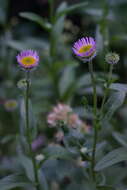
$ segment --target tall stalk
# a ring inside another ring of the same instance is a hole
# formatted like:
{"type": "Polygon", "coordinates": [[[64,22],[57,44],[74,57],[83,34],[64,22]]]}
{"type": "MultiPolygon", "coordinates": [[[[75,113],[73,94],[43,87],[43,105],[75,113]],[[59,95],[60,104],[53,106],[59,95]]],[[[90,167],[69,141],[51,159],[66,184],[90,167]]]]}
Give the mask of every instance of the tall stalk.
{"type": "Polygon", "coordinates": [[[91,76],[91,80],[93,88],[93,114],[94,116],[93,121],[94,133],[93,146],[92,153],[91,168],[93,180],[96,180],[96,175],[94,170],[95,164],[96,148],[98,135],[97,122],[97,96],[96,87],[96,83],[94,74],[93,70],[93,66],[92,62],[89,62],[89,71],[91,76]]]}
{"type": "Polygon", "coordinates": [[[34,172],[35,182],[36,190],[40,190],[39,185],[38,173],[37,169],[36,162],[32,149],[32,143],[31,132],[29,122],[29,97],[30,81],[30,73],[28,70],[26,73],[26,82],[27,84],[26,89],[25,102],[25,106],[26,122],[26,133],[27,141],[29,148],[29,153],[32,161],[34,172]]]}

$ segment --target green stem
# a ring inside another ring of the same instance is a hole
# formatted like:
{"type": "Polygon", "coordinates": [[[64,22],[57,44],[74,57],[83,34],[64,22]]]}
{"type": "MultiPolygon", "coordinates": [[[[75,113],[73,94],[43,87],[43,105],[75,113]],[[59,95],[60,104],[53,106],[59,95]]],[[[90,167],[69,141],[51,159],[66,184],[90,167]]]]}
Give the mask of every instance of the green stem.
{"type": "Polygon", "coordinates": [[[91,80],[93,88],[93,106],[94,106],[93,110],[94,118],[93,120],[94,134],[93,146],[92,153],[91,168],[93,180],[96,180],[96,174],[94,170],[95,164],[95,160],[96,148],[98,135],[97,124],[97,96],[96,87],[96,83],[93,70],[93,66],[92,62],[89,62],[89,71],[91,76],[91,80]]]}
{"type": "Polygon", "coordinates": [[[27,85],[26,90],[25,105],[26,121],[26,132],[27,140],[29,148],[29,152],[32,162],[34,171],[34,175],[35,179],[36,190],[39,190],[39,184],[38,173],[37,169],[36,162],[32,149],[32,142],[30,129],[29,122],[29,94],[30,82],[29,84],[30,78],[30,73],[28,70],[26,73],[26,79],[27,85]]]}
{"type": "Polygon", "coordinates": [[[108,76],[107,86],[106,86],[103,98],[100,111],[101,117],[103,115],[103,111],[105,102],[109,91],[110,83],[111,85],[112,73],[113,69],[113,65],[114,64],[110,65],[110,68],[108,76]]]}

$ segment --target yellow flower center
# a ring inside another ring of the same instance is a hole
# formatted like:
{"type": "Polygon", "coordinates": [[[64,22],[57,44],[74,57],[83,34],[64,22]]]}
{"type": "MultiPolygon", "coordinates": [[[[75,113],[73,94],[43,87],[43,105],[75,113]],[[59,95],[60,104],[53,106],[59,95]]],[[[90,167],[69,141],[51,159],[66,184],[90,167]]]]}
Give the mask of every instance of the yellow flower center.
{"type": "Polygon", "coordinates": [[[89,44],[89,45],[82,46],[79,50],[78,52],[81,53],[85,53],[91,49],[92,47],[93,46],[89,44]]]}
{"type": "Polygon", "coordinates": [[[36,60],[31,56],[27,57],[22,58],[21,62],[24,66],[28,67],[26,66],[30,66],[34,64],[35,64],[36,60]]]}

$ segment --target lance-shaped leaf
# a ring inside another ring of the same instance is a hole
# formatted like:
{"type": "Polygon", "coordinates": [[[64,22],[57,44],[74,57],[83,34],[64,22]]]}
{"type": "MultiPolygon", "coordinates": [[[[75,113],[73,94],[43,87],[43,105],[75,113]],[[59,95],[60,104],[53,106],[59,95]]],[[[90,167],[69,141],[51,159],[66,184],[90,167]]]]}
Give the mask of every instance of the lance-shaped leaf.
{"type": "Polygon", "coordinates": [[[20,154],[18,158],[18,159],[20,163],[24,169],[27,176],[30,180],[34,182],[34,171],[32,162],[29,158],[24,155],[20,154]]]}
{"type": "Polygon", "coordinates": [[[50,23],[45,20],[40,16],[34,13],[28,12],[24,12],[20,13],[20,16],[27,19],[35,22],[41,26],[43,28],[47,30],[50,30],[52,26],[51,25],[50,23]]]}
{"type": "Polygon", "coordinates": [[[124,98],[125,100],[126,93],[122,91],[118,91],[120,92],[115,92],[112,94],[111,95],[107,101],[105,105],[105,109],[107,110],[105,116],[104,115],[104,120],[109,121],[117,109],[124,103],[124,98]]]}
{"type": "Polygon", "coordinates": [[[42,189],[43,190],[49,190],[48,184],[44,173],[43,170],[39,170],[38,173],[40,186],[42,189]]]}
{"type": "Polygon", "coordinates": [[[74,84],[75,74],[75,69],[77,65],[74,64],[74,65],[67,66],[64,70],[62,74],[61,78],[59,82],[59,91],[61,96],[63,96],[68,93],[68,92],[74,84]]]}
{"type": "Polygon", "coordinates": [[[110,89],[111,89],[124,92],[127,93],[127,85],[125,84],[117,83],[113,83],[110,85],[110,89]]]}
{"type": "Polygon", "coordinates": [[[123,146],[127,148],[127,143],[126,136],[123,135],[117,132],[114,132],[113,135],[114,138],[123,146]]]}
{"type": "Polygon", "coordinates": [[[55,146],[50,146],[44,149],[44,153],[47,159],[55,159],[59,158],[64,159],[72,159],[72,156],[71,155],[65,148],[58,145],[53,145],[55,146]]]}
{"type": "Polygon", "coordinates": [[[115,190],[114,187],[110,186],[97,186],[97,189],[100,190],[115,190]]]}
{"type": "MultiPolygon", "coordinates": [[[[60,51],[60,47],[62,46],[58,45],[61,43],[61,36],[64,29],[64,23],[65,17],[64,15],[62,16],[57,18],[55,21],[51,31],[51,42],[53,43],[50,43],[51,47],[50,45],[50,50],[52,55],[56,55],[58,51],[59,52],[60,51]]],[[[60,11],[64,10],[66,7],[67,6],[65,2],[63,3],[61,3],[57,10],[60,11]]]]}
{"type": "Polygon", "coordinates": [[[56,13],[57,18],[63,15],[65,15],[73,12],[79,9],[83,8],[88,5],[88,2],[82,2],[84,3],[79,3],[68,7],[61,11],[57,11],[57,15],[56,13]]]}
{"type": "Polygon", "coordinates": [[[1,179],[0,180],[0,190],[10,190],[17,187],[21,187],[30,188],[30,190],[33,186],[32,185],[26,177],[21,174],[14,174],[10,175],[1,179]]]}
{"type": "Polygon", "coordinates": [[[105,156],[96,164],[95,169],[97,171],[99,171],[111,166],[120,162],[123,161],[127,160],[127,148],[119,148],[117,149],[116,149],[110,152],[105,156]]]}

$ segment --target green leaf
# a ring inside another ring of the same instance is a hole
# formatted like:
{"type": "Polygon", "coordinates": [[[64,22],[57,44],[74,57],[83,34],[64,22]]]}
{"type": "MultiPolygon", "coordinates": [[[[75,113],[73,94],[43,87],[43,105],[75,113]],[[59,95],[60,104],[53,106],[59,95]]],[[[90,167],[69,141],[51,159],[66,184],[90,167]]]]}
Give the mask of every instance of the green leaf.
{"type": "Polygon", "coordinates": [[[40,186],[42,189],[43,190],[48,190],[49,188],[48,189],[48,184],[45,176],[43,171],[41,170],[39,170],[38,173],[40,186]]]}
{"type": "Polygon", "coordinates": [[[110,152],[105,156],[96,164],[95,169],[97,171],[99,171],[111,166],[122,161],[123,161],[127,160],[127,149],[125,148],[120,148],[116,149],[110,152]]]}
{"type": "Polygon", "coordinates": [[[104,154],[105,147],[107,146],[107,142],[105,141],[101,141],[103,142],[98,143],[96,150],[97,151],[96,158],[98,161],[101,157],[102,159],[102,157],[104,154]]]}
{"type": "Polygon", "coordinates": [[[123,146],[127,148],[127,141],[125,136],[117,132],[114,132],[113,135],[116,140],[123,146]]]}
{"type": "Polygon", "coordinates": [[[95,184],[92,183],[92,181],[87,182],[85,181],[84,183],[80,183],[80,184],[74,182],[72,183],[68,186],[67,186],[66,190],[73,190],[71,189],[76,190],[96,190],[95,184]]]}
{"type": "MultiPolygon", "coordinates": [[[[103,14],[104,14],[102,9],[101,8],[97,8],[93,7],[95,8],[89,8],[84,11],[86,13],[89,15],[90,15],[94,18],[93,19],[97,20],[101,18],[102,20],[103,14]]],[[[114,21],[115,15],[114,16],[113,12],[109,12],[106,17],[106,19],[110,21],[114,21]]]]}
{"type": "Polygon", "coordinates": [[[6,20],[6,14],[5,10],[3,10],[0,6],[0,24],[3,25],[5,24],[6,20]]]}
{"type": "Polygon", "coordinates": [[[57,16],[56,14],[57,18],[61,16],[65,15],[69,13],[73,13],[72,12],[77,10],[83,8],[88,5],[88,2],[82,2],[84,3],[79,3],[75,5],[70,6],[61,11],[57,11],[57,16]]]}
{"type": "Polygon", "coordinates": [[[64,96],[64,95],[68,89],[73,84],[75,76],[75,70],[74,70],[77,65],[70,65],[72,66],[67,66],[64,70],[59,83],[59,87],[60,95],[63,96],[64,96]]]}
{"type": "Polygon", "coordinates": [[[116,165],[118,166],[114,165],[104,171],[106,179],[106,183],[114,187],[115,187],[119,184],[125,179],[127,175],[127,170],[125,166],[124,168],[122,164],[121,164],[116,165]],[[118,175],[119,174],[121,175],[118,175]]]}
{"type": "Polygon", "coordinates": [[[21,174],[15,174],[13,175],[14,174],[10,175],[1,179],[0,180],[0,190],[11,190],[13,188],[20,187],[24,187],[30,189],[28,188],[32,188],[32,184],[21,174]]]}
{"type": "MultiPolygon", "coordinates": [[[[64,28],[64,22],[65,16],[63,15],[62,17],[58,17],[56,20],[55,24],[53,26],[52,33],[52,37],[53,39],[59,41],[57,40],[61,40],[56,38],[59,38],[64,28]]],[[[57,10],[59,12],[63,11],[67,6],[68,5],[64,2],[61,4],[60,5],[57,10]]]]}
{"type": "Polygon", "coordinates": [[[127,85],[125,84],[117,83],[113,83],[110,85],[110,89],[111,89],[124,92],[127,93],[127,85]]]}
{"type": "Polygon", "coordinates": [[[58,14],[62,12],[66,9],[67,9],[67,3],[66,2],[62,2],[58,7],[56,11],[56,14],[58,14]]]}
{"type": "Polygon", "coordinates": [[[84,87],[85,85],[86,87],[91,85],[91,78],[89,73],[86,73],[86,74],[78,78],[77,83],[77,88],[79,89],[84,87]]]}
{"type": "Polygon", "coordinates": [[[72,158],[70,153],[64,148],[58,145],[53,145],[55,146],[50,146],[44,149],[44,152],[43,152],[47,159],[55,159],[59,158],[64,159],[71,159],[72,158]]]}
{"type": "Polygon", "coordinates": [[[104,117],[104,120],[109,121],[115,112],[124,102],[125,96],[126,96],[125,92],[121,91],[117,92],[115,92],[112,94],[111,95],[107,101],[104,107],[105,107],[107,111],[104,117]]]}
{"type": "Polygon", "coordinates": [[[6,22],[7,22],[7,18],[8,16],[7,15],[9,3],[9,0],[0,0],[0,6],[1,4],[0,9],[0,24],[4,26],[5,26],[6,22]]]}
{"type": "Polygon", "coordinates": [[[47,30],[50,30],[52,26],[51,25],[51,24],[46,21],[40,16],[34,13],[28,12],[24,12],[20,13],[20,16],[27,19],[35,22],[41,26],[43,28],[47,30]]]}
{"type": "MultiPolygon", "coordinates": [[[[65,16],[60,16],[62,17],[58,17],[55,21],[51,31],[51,37],[50,50],[52,55],[56,55],[59,51],[60,53],[61,41],[61,36],[64,29],[64,24],[65,16]]],[[[62,5],[61,3],[57,10],[61,10],[61,11],[65,9],[66,7],[66,3],[62,3],[62,5]]]]}
{"type": "Polygon", "coordinates": [[[10,142],[14,140],[15,140],[16,136],[14,135],[7,135],[5,136],[0,139],[0,143],[3,144],[9,143],[10,142]]]}
{"type": "Polygon", "coordinates": [[[9,40],[6,42],[7,46],[11,47],[11,48],[19,51],[23,51],[22,50],[30,48],[31,47],[27,44],[23,42],[15,40],[9,40]]]}
{"type": "Polygon", "coordinates": [[[114,187],[110,186],[97,186],[98,190],[115,190],[114,187]]]}
{"type": "Polygon", "coordinates": [[[20,154],[18,158],[18,159],[20,163],[24,169],[28,178],[32,181],[34,182],[34,173],[32,161],[27,157],[24,155],[20,154]]]}
{"type": "MultiPolygon", "coordinates": [[[[29,114],[31,117],[30,116],[30,121],[29,121],[30,123],[31,137],[33,141],[36,137],[37,133],[37,129],[36,120],[33,112],[32,105],[31,101],[29,99],[29,114]]],[[[26,135],[25,134],[25,129],[26,131],[25,124],[25,104],[24,99],[21,99],[20,104],[20,109],[21,121],[22,125],[21,128],[22,134],[26,135]]]]}

